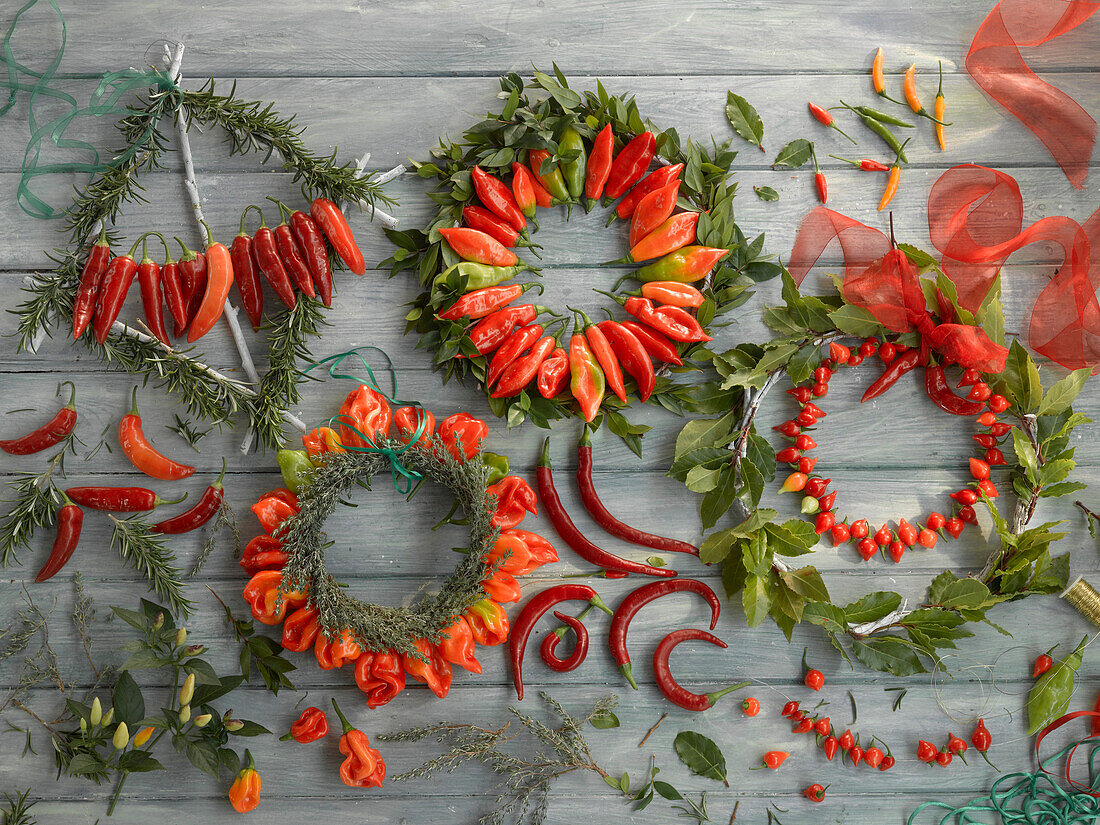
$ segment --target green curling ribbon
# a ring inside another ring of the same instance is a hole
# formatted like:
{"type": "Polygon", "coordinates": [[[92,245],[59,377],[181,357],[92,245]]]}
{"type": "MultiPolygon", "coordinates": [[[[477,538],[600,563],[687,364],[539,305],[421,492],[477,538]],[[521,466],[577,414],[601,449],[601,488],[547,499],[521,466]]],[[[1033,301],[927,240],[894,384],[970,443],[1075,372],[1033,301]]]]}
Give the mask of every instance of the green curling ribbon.
{"type": "Polygon", "coordinates": [[[30,189],[33,179],[44,175],[57,174],[86,173],[89,179],[109,169],[124,165],[141,151],[155,131],[158,117],[154,115],[138,140],[120,154],[112,156],[108,162],[101,162],[98,148],[86,141],[63,136],[75,118],[87,116],[102,117],[110,115],[120,119],[131,112],[121,101],[135,91],[153,86],[159,91],[172,91],[178,88],[166,72],[150,68],[142,71],[132,69],[104,74],[86,107],[79,106],[75,97],[51,85],[64,55],[67,33],[65,20],[56,0],[46,0],[57,15],[61,35],[59,45],[42,71],[37,71],[16,59],[12,44],[21,17],[38,4],[40,0],[28,0],[15,14],[0,43],[0,60],[6,72],[0,79],[0,86],[8,89],[8,99],[0,108],[0,117],[16,106],[20,92],[28,93],[29,138],[23,161],[16,199],[21,209],[30,216],[43,219],[54,219],[66,215],[66,208],[54,208],[30,189]],[[60,150],[86,152],[91,160],[40,163],[42,144],[48,140],[60,150]],[[35,105],[42,98],[50,98],[68,105],[68,112],[40,125],[35,116],[35,105]]]}
{"type": "Polygon", "coordinates": [[[345,451],[382,454],[389,461],[393,483],[396,490],[404,496],[412,491],[415,482],[422,480],[421,474],[406,467],[400,460],[400,455],[419,441],[426,427],[427,417],[423,413],[423,405],[418,401],[408,401],[397,398],[397,375],[391,359],[383,349],[371,345],[351,349],[313,362],[302,371],[303,375],[318,367],[326,367],[330,377],[341,380],[350,380],[360,384],[365,384],[382,396],[392,408],[410,406],[418,410],[416,429],[406,444],[399,449],[377,446],[372,437],[359,431],[348,416],[338,415],[330,418],[322,425],[332,428],[334,424],[349,430],[368,444],[365,448],[340,443],[345,451]],[[388,395],[381,387],[370,364],[364,355],[364,351],[378,352],[385,360],[391,376],[391,391],[388,395]],[[366,381],[353,375],[338,372],[346,358],[357,358],[367,375],[366,381]]]}

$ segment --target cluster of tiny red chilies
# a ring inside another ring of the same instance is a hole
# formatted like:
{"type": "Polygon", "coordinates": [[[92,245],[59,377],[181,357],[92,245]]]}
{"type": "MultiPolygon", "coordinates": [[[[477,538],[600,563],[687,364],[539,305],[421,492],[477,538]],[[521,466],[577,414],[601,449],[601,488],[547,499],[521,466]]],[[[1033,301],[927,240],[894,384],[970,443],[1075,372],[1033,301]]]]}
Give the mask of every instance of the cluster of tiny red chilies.
{"type": "Polygon", "coordinates": [[[955,394],[948,385],[942,364],[929,363],[925,368],[925,390],[939,408],[960,416],[974,416],[982,431],[972,436],[982,457],[969,457],[969,470],[974,483],[950,494],[956,505],[956,513],[948,517],[932,511],[922,523],[899,519],[894,530],[886,524],[872,534],[867,520],[838,521],[835,513],[836,491],[829,491],[830,479],[813,474],[818,458],[810,453],[819,446],[809,433],[826,413],[813,401],[827,395],[830,380],[841,366],[856,366],[877,353],[886,368],[861,397],[864,402],[880,396],[919,364],[920,350],[900,343],[867,338],[854,350],[834,341],[829,344],[829,352],[812,374],[811,384],[799,385],[787,391],[799,405],[798,415],[772,428],[794,442],[776,453],[777,462],[792,465],[793,471],[784,481],[780,491],[803,493],[802,513],[815,516],[814,527],[819,536],[828,532],[835,547],[853,540],[863,560],[885,551],[894,562],[900,562],[906,550],[916,545],[932,549],[942,533],[957,539],[967,525],[976,523],[975,505],[983,495],[993,499],[999,494],[991,478],[991,467],[1007,463],[998,445],[1013,427],[997,418],[1011,406],[1005,397],[992,392],[976,369],[965,369],[957,387],[970,387],[965,398],[955,394]]]}
{"type": "Polygon", "coordinates": [[[178,263],[172,257],[167,240],[158,231],[142,234],[125,255],[112,256],[105,225],[88,253],[74,298],[72,320],[73,338],[78,340],[90,324],[96,343],[104,343],[120,312],[136,276],[139,283],[145,324],[153,335],[166,345],[185,333],[188,344],[205,336],[222,315],[231,286],[236,283],[243,307],[254,329],[259,329],[263,313],[261,274],[283,304],[292,309],[297,304],[296,289],[309,297],[319,295],[327,307],[332,303],[333,279],[329,255],[329,244],[349,269],[359,275],[365,274],[365,262],[343,213],[336,204],[325,198],[314,199],[307,214],[276,201],[282,221],[273,229],[266,226],[261,209],[250,205],[241,216],[240,231],[229,247],[214,241],[208,226],[206,251],[192,251],[177,237],[183,253],[178,263]],[[147,237],[159,237],[164,247],[166,261],[162,266],[147,255],[147,237]],[[262,225],[252,237],[243,229],[249,210],[257,210],[262,225]],[[174,325],[172,338],[168,333],[164,311],[166,306],[174,325]],[[140,243],[143,252],[140,261],[133,259],[140,243]]]}
{"type": "MultiPolygon", "coordinates": [[[[142,487],[79,486],[67,488],[62,494],[63,503],[57,513],[57,529],[54,543],[45,563],[35,578],[36,583],[46,581],[58,573],[70,559],[78,544],[83,523],[83,508],[112,512],[148,512],[162,504],[177,504],[188,496],[173,500],[161,499],[153,490],[142,487]]],[[[195,473],[195,467],[172,460],[158,451],[145,436],[137,405],[135,387],[130,412],[122,417],[118,426],[118,441],[123,453],[135,467],[149,477],[165,481],[185,479],[195,473]]],[[[72,389],[69,401],[49,422],[20,438],[0,441],[0,449],[9,454],[24,455],[37,453],[62,443],[72,436],[77,421],[75,385],[68,382],[72,389]]],[[[198,502],[185,512],[151,525],[152,532],[164,534],[182,534],[198,528],[210,520],[221,507],[224,495],[222,483],[225,470],[223,465],[222,473],[205,490],[198,502]]]]}

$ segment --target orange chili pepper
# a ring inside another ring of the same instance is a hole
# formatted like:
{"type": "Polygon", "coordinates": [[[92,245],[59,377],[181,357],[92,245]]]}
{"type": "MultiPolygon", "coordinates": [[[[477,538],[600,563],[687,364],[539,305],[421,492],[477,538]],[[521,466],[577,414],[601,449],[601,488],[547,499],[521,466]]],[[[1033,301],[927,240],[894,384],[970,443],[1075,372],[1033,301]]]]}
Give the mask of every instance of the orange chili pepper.
{"type": "Polygon", "coordinates": [[[943,77],[942,68],[942,61],[939,62],[939,85],[934,105],[934,115],[936,122],[934,125],[934,131],[937,142],[942,152],[946,150],[945,132],[946,126],[943,120],[945,116],[945,98],[943,93],[942,82],[943,77]]]}
{"type": "Polygon", "coordinates": [[[268,570],[256,573],[246,585],[241,595],[249,605],[253,618],[264,625],[278,625],[290,610],[304,606],[309,598],[305,593],[297,591],[286,592],[280,596],[279,590],[283,579],[280,571],[268,570]]]}
{"type": "Polygon", "coordinates": [[[380,787],[385,777],[386,767],[379,751],[370,746],[368,737],[361,731],[352,727],[333,698],[332,703],[339,717],[343,727],[343,733],[339,742],[339,750],[346,758],[340,768],[341,779],[347,785],[353,787],[380,787]]]}
{"type": "Polygon", "coordinates": [[[415,640],[416,648],[424,658],[423,659],[408,655],[402,655],[402,663],[406,673],[414,679],[427,685],[438,698],[445,698],[449,690],[452,679],[452,670],[450,664],[442,655],[438,647],[429,643],[423,639],[415,640]]]}
{"type": "Polygon", "coordinates": [[[394,425],[399,437],[406,442],[419,430],[420,434],[415,446],[427,447],[430,443],[435,430],[436,421],[434,416],[431,412],[418,407],[406,406],[397,409],[394,413],[394,425]]]}
{"type": "Polygon", "coordinates": [[[878,211],[882,211],[891,201],[896,193],[900,180],[901,151],[909,140],[907,139],[901,146],[899,150],[898,155],[888,174],[887,182],[878,206],[878,211]]]}
{"type": "Polygon", "coordinates": [[[883,69],[884,67],[884,50],[879,46],[873,61],[871,74],[872,78],[874,91],[878,94],[885,96],[885,85],[883,69]]]}
{"type": "Polygon", "coordinates": [[[491,599],[486,598],[475,603],[468,608],[465,615],[477,644],[484,646],[495,646],[504,643],[507,639],[509,631],[508,618],[502,607],[491,599]]]}
{"type": "Polygon", "coordinates": [[[207,274],[206,290],[195,316],[190,322],[187,332],[187,343],[194,343],[211,329],[223,313],[227,297],[234,279],[231,255],[228,248],[221,243],[213,242],[210,230],[207,225],[208,244],[206,248],[207,274]]]}
{"type": "Polygon", "coordinates": [[[916,64],[914,62],[907,70],[904,75],[903,84],[903,90],[906,101],[913,112],[919,114],[925,110],[916,92],[915,81],[916,64]]]}
{"type": "Polygon", "coordinates": [[[440,422],[437,433],[446,448],[455,459],[461,462],[468,460],[478,453],[481,448],[481,442],[488,434],[488,426],[484,421],[475,418],[466,413],[456,413],[444,419],[440,422]]]}
{"type": "Polygon", "coordinates": [[[484,557],[485,564],[499,563],[497,568],[513,575],[525,575],[540,566],[543,562],[538,562],[523,539],[515,535],[506,535],[502,533],[484,557]]]}
{"type": "Polygon", "coordinates": [[[684,307],[697,307],[701,305],[705,298],[702,292],[690,285],[671,281],[655,281],[644,284],[641,288],[641,296],[657,303],[673,306],[684,307]]]}
{"type": "Polygon", "coordinates": [[[270,493],[261,497],[251,508],[263,528],[269,535],[273,535],[287,519],[298,512],[297,499],[292,493],[287,497],[270,493]]]}
{"type": "Polygon", "coordinates": [[[519,584],[513,576],[505,571],[497,570],[491,578],[485,579],[482,583],[482,587],[487,596],[497,602],[506,603],[518,603],[521,597],[521,589],[519,584]]]}
{"type": "Polygon", "coordinates": [[[616,355],[603,331],[591,321],[587,314],[579,310],[573,310],[583,321],[583,333],[603,373],[606,385],[621,401],[626,402],[626,393],[624,385],[622,368],[616,355]]]}
{"type": "Polygon", "coordinates": [[[699,217],[699,212],[684,212],[672,216],[632,247],[625,262],[637,262],[662,257],[696,241],[696,227],[699,217]]]}
{"type": "Polygon", "coordinates": [[[250,751],[246,750],[247,765],[238,773],[227,794],[233,808],[239,813],[246,813],[256,808],[260,802],[261,778],[255,767],[255,763],[250,751]]]}
{"type": "Polygon", "coordinates": [[[569,356],[570,370],[570,391],[586,421],[591,422],[598,413],[605,394],[606,378],[597,358],[580,327],[575,325],[574,332],[570,340],[569,356]]]}
{"type": "Polygon", "coordinates": [[[443,632],[445,637],[438,645],[439,652],[446,661],[452,664],[461,666],[468,671],[477,674],[482,673],[482,667],[475,657],[476,647],[471,628],[465,617],[459,616],[454,623],[443,632]]]}
{"type": "Polygon", "coordinates": [[[132,393],[132,408],[120,421],[118,429],[119,443],[124,454],[136,468],[150,477],[167,481],[187,478],[195,472],[195,467],[177,462],[166,457],[151,445],[144,434],[136,402],[137,386],[132,393]]]}
{"type": "Polygon", "coordinates": [[[315,657],[320,668],[324,670],[337,669],[349,662],[356,660],[362,654],[362,650],[350,629],[344,628],[336,639],[331,640],[327,638],[323,632],[317,635],[314,648],[315,657]]]}
{"type": "Polygon", "coordinates": [[[374,440],[377,436],[384,437],[388,435],[392,418],[390,407],[384,397],[366,384],[362,384],[348,394],[338,413],[340,437],[342,444],[352,447],[363,448],[368,446],[366,439],[374,440]]]}
{"type": "Polygon", "coordinates": [[[556,551],[547,539],[538,534],[519,529],[506,529],[501,532],[501,537],[514,537],[522,541],[531,555],[531,564],[522,572],[509,570],[515,575],[522,575],[548,563],[558,562],[558,556],[556,551]]]}

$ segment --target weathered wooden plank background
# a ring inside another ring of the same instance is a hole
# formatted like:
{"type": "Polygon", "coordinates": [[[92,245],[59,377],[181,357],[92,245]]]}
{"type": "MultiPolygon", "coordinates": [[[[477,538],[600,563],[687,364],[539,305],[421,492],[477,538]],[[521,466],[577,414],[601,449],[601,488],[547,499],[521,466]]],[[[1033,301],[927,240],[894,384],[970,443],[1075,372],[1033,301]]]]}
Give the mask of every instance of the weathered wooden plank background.
{"type": "MultiPolygon", "coordinates": [[[[606,3],[368,2],[145,4],[89,0],[67,4],[66,88],[79,98],[91,93],[93,74],[154,60],[163,40],[186,42],[185,78],[239,79],[238,92],[299,115],[316,147],[339,145],[342,157],[372,151],[372,170],[424,155],[440,134],[455,134],[493,103],[497,74],[556,62],[584,89],[599,75],[612,92],[634,91],[645,113],[694,137],[728,137],[723,94],[731,88],[755,103],[766,121],[768,156],[747,148],[737,159],[742,226],[767,233],[769,250],[785,256],[812,197],[808,175],[771,171],[767,161],[786,140],[805,135],[827,152],[881,155],[872,139],[857,150],[808,120],[805,99],[867,98],[865,70],[877,45],[886,46],[892,71],[919,62],[926,102],[935,94],[930,75],[942,58],[952,127],[946,154],[935,151],[929,129],[919,129],[893,213],[899,238],[928,246],[923,207],[930,183],[949,165],[976,161],[1011,171],[1022,184],[1027,222],[1052,213],[1085,219],[1097,205],[1095,180],[1077,193],[1029,132],[986,100],[961,69],[966,48],[992,0],[911,4],[689,0],[606,3]],[[779,203],[759,203],[750,188],[767,183],[782,194],[779,203]]],[[[982,627],[949,663],[955,677],[942,695],[951,719],[940,712],[931,678],[896,679],[844,667],[818,633],[799,630],[790,646],[771,625],[749,632],[736,605],[726,609],[718,629],[730,651],[684,650],[675,663],[684,683],[702,686],[750,677],[766,710],[754,721],[741,717],[736,701],[695,717],[664,704],[644,666],[637,667],[641,691],[625,690],[599,640],[607,622],[593,619],[594,648],[584,669],[562,678],[531,662],[528,696],[544,686],[577,708],[612,689],[623,696],[620,731],[591,734],[598,758],[610,769],[641,775],[651,754],[681,789],[710,790],[714,821],[724,822],[739,799],[738,821],[763,823],[770,802],[790,810],[783,822],[899,822],[925,798],[966,799],[984,792],[995,774],[980,761],[930,773],[913,756],[914,739],[968,731],[976,714],[984,714],[995,737],[992,759],[1010,771],[1031,765],[1020,714],[1031,659],[1055,641],[1075,641],[1089,626],[1052,596],[1000,608],[992,616],[1014,639],[982,627]],[[882,735],[894,749],[899,766],[855,785],[853,768],[825,763],[807,742],[794,742],[775,713],[787,695],[801,697],[799,656],[803,644],[830,681],[824,693],[834,720],[849,721],[848,688],[860,702],[859,730],[882,735]],[[670,746],[677,730],[702,730],[724,747],[731,764],[731,789],[685,775],[670,746]],[[795,754],[778,774],[746,770],[773,746],[795,754]],[[827,802],[812,809],[798,794],[809,781],[835,782],[827,802]],[[641,751],[634,744],[665,709],[671,716],[641,751]],[[909,687],[901,713],[891,713],[894,686],[909,687]]],[[[821,459],[845,498],[873,520],[929,512],[965,477],[968,425],[946,421],[912,384],[866,409],[854,404],[872,372],[864,369],[833,385],[821,459]]],[[[471,822],[492,803],[491,774],[474,771],[433,782],[360,793],[339,784],[334,744],[255,743],[264,779],[263,817],[293,823],[322,810],[333,822],[471,822]]],[[[459,535],[428,531],[445,498],[428,489],[396,518],[394,492],[379,489],[332,523],[332,569],[362,596],[393,604],[437,580],[459,535]]],[[[389,351],[400,373],[401,393],[445,414],[461,409],[487,414],[483,399],[469,388],[442,385],[402,331],[401,306],[416,290],[375,270],[363,279],[344,279],[318,356],[369,343],[389,351]]],[[[61,335],[33,357],[0,347],[4,413],[0,435],[34,427],[53,407],[56,382],[71,377],[80,387],[81,436],[93,445],[125,410],[132,380],[71,349],[61,335]]],[[[642,526],[698,540],[695,500],[665,474],[681,420],[649,409],[636,415],[653,426],[641,460],[603,434],[596,441],[598,484],[611,508],[642,526]]],[[[360,710],[349,674],[322,672],[305,661],[293,677],[312,705],[336,694],[370,735],[439,717],[495,722],[512,699],[502,651],[489,651],[482,678],[460,677],[445,703],[417,686],[377,712],[360,710]]],[[[47,265],[55,227],[24,216],[13,203],[26,135],[26,101],[0,120],[0,310],[13,308],[23,276],[47,265]]],[[[853,553],[821,548],[813,557],[837,599],[888,588],[918,599],[931,576],[947,566],[963,574],[985,558],[982,538],[970,531],[963,540],[908,554],[901,565],[858,563],[853,553]]],[[[622,239],[596,216],[541,220],[548,302],[598,306],[588,287],[608,281],[592,263],[621,255],[622,239]]],[[[296,195],[289,177],[228,154],[216,135],[192,136],[206,215],[221,238],[231,234],[244,204],[296,195]]],[[[45,736],[36,735],[39,755],[20,758],[21,736],[0,737],[0,791],[33,786],[43,822],[92,822],[101,817],[109,790],[70,780],[55,782],[45,736]]],[[[228,822],[234,818],[221,785],[189,773],[131,777],[115,821],[228,822]]],[[[231,464],[226,488],[247,536],[256,532],[247,506],[278,479],[270,457],[241,457],[238,432],[206,437],[194,479],[182,484],[197,493],[227,455],[231,464]]],[[[1027,57],[1092,112],[1099,109],[1100,22],[1092,21],[1027,57]]],[[[104,520],[89,516],[80,550],[70,567],[82,570],[99,605],[132,605],[145,589],[108,549],[104,520]]],[[[235,650],[205,583],[240,609],[241,574],[231,558],[220,554],[190,589],[201,606],[191,623],[192,637],[211,643],[214,664],[231,669],[235,650]]],[[[128,209],[119,224],[130,238],[151,227],[195,240],[179,175],[172,168],[148,179],[149,205],[128,209]]],[[[638,821],[598,779],[563,779],[553,794],[549,823],[638,821]]],[[[1004,277],[1009,330],[1021,330],[1032,300],[1059,262],[1054,250],[1036,244],[1015,256],[1004,277]]],[[[666,628],[705,620],[696,600],[675,597],[644,612],[630,637],[636,660],[643,663],[666,628]]],[[[881,180],[829,162],[830,206],[872,222],[881,180]]],[[[53,638],[68,676],[83,685],[89,679],[66,619],[72,586],[61,578],[31,589],[36,598],[57,600],[53,638]]],[[[302,693],[271,696],[252,686],[232,704],[280,733],[293,718],[302,693]]],[[[139,393],[148,432],[172,454],[187,448],[162,428],[180,408],[150,388],[139,393]]],[[[1100,572],[1081,514],[1061,504],[1038,515],[1068,520],[1075,573],[1100,572]]],[[[493,422],[490,446],[530,470],[542,432],[528,427],[510,432],[493,422]]],[[[91,461],[70,463],[71,482],[138,480],[120,456],[101,452],[91,461]]],[[[405,177],[390,186],[402,222],[414,226],[430,212],[421,183],[405,177]]],[[[555,430],[554,456],[566,502],[580,510],[570,477],[576,428],[570,421],[555,430]]],[[[21,57],[33,65],[56,47],[57,28],[46,16],[20,32],[21,57]]],[[[769,283],[717,343],[761,339],[758,308],[778,293],[769,283]]],[[[313,388],[298,414],[308,422],[326,417],[348,388],[332,382],[313,388]]],[[[5,620],[17,607],[23,576],[41,565],[46,539],[0,586],[5,620]]],[[[1091,426],[1077,433],[1078,479],[1095,481],[1100,465],[1100,440],[1091,426]]],[[[202,343],[211,363],[230,372],[238,363],[220,326],[202,343]]],[[[379,229],[361,218],[354,227],[370,263],[390,254],[379,229]]],[[[108,661],[127,636],[125,627],[100,621],[95,650],[108,661]]],[[[528,594],[582,568],[563,546],[562,561],[527,584],[528,594]]],[[[392,746],[384,753],[392,774],[417,763],[424,749],[392,746]]],[[[1078,702],[1092,704],[1100,666],[1088,656],[1078,702]]],[[[73,181],[58,179],[37,190],[62,204],[73,181]]],[[[94,124],[82,136],[101,144],[114,141],[109,124],[94,124]]],[[[3,480],[40,462],[3,457],[3,480]]],[[[1100,416],[1100,395],[1088,386],[1078,408],[1100,416]]],[[[631,585],[601,581],[598,589],[614,604],[631,585]]],[[[689,559],[670,560],[685,574],[716,579],[689,559]]],[[[197,550],[197,537],[173,542],[185,563],[197,550]]],[[[671,823],[676,814],[658,803],[643,816],[671,823]]],[[[777,402],[761,418],[766,428],[786,412],[777,402]]],[[[554,535],[541,517],[523,525],[554,535]]],[[[15,668],[3,666],[0,683],[11,686],[15,668]]],[[[57,696],[47,691],[34,704],[47,709],[57,696]]],[[[14,2],[0,10],[5,28],[14,2]]]]}

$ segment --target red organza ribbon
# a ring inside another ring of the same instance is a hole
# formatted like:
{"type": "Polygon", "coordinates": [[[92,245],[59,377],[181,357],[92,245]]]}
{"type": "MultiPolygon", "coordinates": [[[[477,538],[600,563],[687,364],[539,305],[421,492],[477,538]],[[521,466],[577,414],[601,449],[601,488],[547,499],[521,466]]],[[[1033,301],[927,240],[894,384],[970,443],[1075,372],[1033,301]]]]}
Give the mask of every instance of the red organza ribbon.
{"type": "MultiPolygon", "coordinates": [[[[1076,718],[1088,717],[1093,723],[1100,715],[1097,711],[1077,711],[1066,714],[1052,722],[1039,732],[1034,743],[1035,759],[1042,773],[1049,775],[1055,779],[1060,779],[1059,775],[1050,770],[1045,766],[1040,754],[1040,746],[1044,739],[1051,733],[1076,718]]],[[[1079,747],[1083,744],[1095,745],[1100,744],[1100,738],[1093,736],[1078,739],[1066,753],[1066,759],[1064,767],[1064,776],[1067,783],[1079,793],[1087,794],[1093,797],[1100,797],[1100,789],[1088,786],[1074,779],[1071,774],[1071,767],[1072,759],[1079,747]]]]}
{"type": "Polygon", "coordinates": [[[966,59],[966,68],[983,91],[1017,118],[1043,142],[1075,187],[1082,188],[1088,173],[1088,166],[1096,136],[1096,121],[1068,95],[1039,78],[1029,67],[1020,52],[1019,47],[1036,47],[1062,35],[1078,26],[1100,9],[1099,0],[1003,0],[989,14],[976,33],[966,59]]]}

